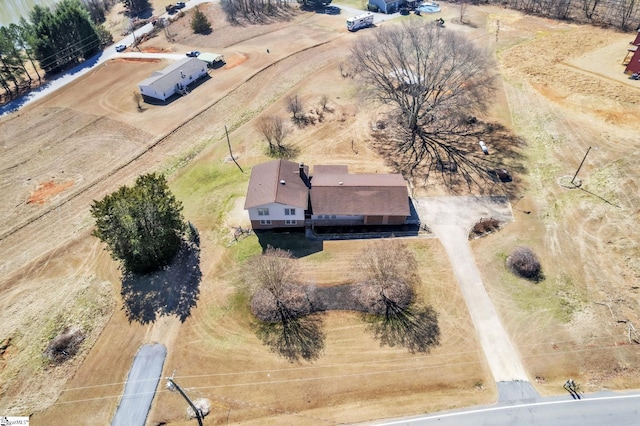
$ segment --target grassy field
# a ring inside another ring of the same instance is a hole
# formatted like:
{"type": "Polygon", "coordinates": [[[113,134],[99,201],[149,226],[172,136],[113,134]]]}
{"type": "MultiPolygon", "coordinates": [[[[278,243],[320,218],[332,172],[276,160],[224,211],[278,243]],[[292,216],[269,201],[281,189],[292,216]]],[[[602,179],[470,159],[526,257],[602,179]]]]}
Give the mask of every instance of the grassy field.
{"type": "MultiPolygon", "coordinates": [[[[352,172],[384,173],[391,170],[372,146],[371,123],[379,112],[359,97],[351,79],[340,76],[339,63],[348,60],[348,43],[368,32],[346,33],[343,15],[300,13],[292,21],[240,27],[224,24],[217,9],[206,8],[216,27],[211,37],[190,35],[186,19],[176,22],[176,43],[158,37],[145,44],[151,48],[179,52],[196,48],[222,51],[231,63],[193,93],[166,106],[151,106],[140,114],[129,97],[140,80],[166,64],[113,61],[36,105],[0,122],[13,135],[2,160],[5,207],[10,218],[42,215],[42,219],[0,242],[5,258],[2,265],[0,339],[13,338],[0,360],[0,412],[19,415],[31,414],[33,423],[109,424],[138,346],[159,341],[169,348],[163,375],[172,375],[193,397],[209,398],[214,408],[207,421],[216,424],[306,424],[355,422],[495,402],[496,390],[445,253],[436,239],[406,240],[419,261],[420,298],[438,311],[442,342],[428,354],[411,354],[401,347],[380,347],[357,312],[324,312],[325,350],[317,362],[292,364],[270,352],[256,336],[242,279],[246,262],[268,244],[281,245],[298,256],[303,280],[326,286],[350,282],[363,241],[308,243],[297,235],[242,235],[235,241],[233,230],[249,225],[242,205],[251,166],[266,160],[266,144],[253,124],[259,115],[286,114],[285,97],[298,94],[310,110],[326,95],[332,112],[314,126],[292,127],[287,140],[299,153],[295,160],[311,164],[347,164],[352,172]],[[164,316],[151,324],[130,323],[122,309],[119,270],[90,232],[89,203],[148,170],[168,172],[172,190],[184,206],[184,216],[197,227],[201,235],[199,300],[186,321],[164,316]],[[49,338],[67,326],[79,325],[89,333],[80,356],[60,368],[47,367],[40,356],[49,338]],[[65,190],[45,205],[24,205],[37,183],[53,178],[64,182],[72,176],[75,192],[65,190]],[[227,123],[234,152],[245,173],[229,161],[223,125],[227,123]],[[82,117],[51,129],[48,117],[82,117]],[[58,134],[83,135],[88,144],[58,134]],[[48,149],[56,150],[55,163],[46,154],[48,149]]],[[[513,200],[515,220],[496,233],[471,242],[486,287],[539,392],[546,394],[562,392],[561,383],[570,375],[587,390],[639,387],[637,345],[628,342],[626,320],[638,325],[640,246],[637,121],[639,89],[620,75],[619,60],[604,47],[626,45],[634,36],[531,17],[503,9],[482,6],[469,9],[470,25],[447,24],[447,30],[463,31],[497,53],[502,81],[488,119],[498,120],[514,135],[518,147],[495,156],[514,168],[513,200]],[[528,245],[541,259],[545,280],[537,284],[513,277],[505,268],[505,259],[517,245],[528,245]],[[566,175],[571,176],[589,146],[594,146],[580,174],[582,189],[566,189],[557,184],[566,175]]],[[[148,422],[186,425],[183,400],[160,386],[148,422]]],[[[419,197],[445,193],[438,181],[416,187],[419,197]]]]}

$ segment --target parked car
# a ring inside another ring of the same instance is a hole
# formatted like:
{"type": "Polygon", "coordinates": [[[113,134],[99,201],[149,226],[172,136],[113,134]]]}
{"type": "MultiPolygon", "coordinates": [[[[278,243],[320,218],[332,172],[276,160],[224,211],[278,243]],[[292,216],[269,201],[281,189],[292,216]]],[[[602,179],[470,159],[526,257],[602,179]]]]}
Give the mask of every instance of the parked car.
{"type": "Polygon", "coordinates": [[[485,155],[488,155],[489,153],[488,149],[486,145],[483,141],[479,141],[479,144],[482,150],[485,155]]]}
{"type": "Polygon", "coordinates": [[[325,9],[325,13],[328,14],[340,14],[340,8],[336,6],[327,6],[325,9]]]}
{"type": "Polygon", "coordinates": [[[176,6],[172,4],[165,6],[165,9],[168,14],[174,14],[177,10],[176,6]]]}
{"type": "Polygon", "coordinates": [[[115,46],[116,53],[117,52],[124,52],[122,51],[126,50],[127,46],[123,44],[119,44],[115,46]]]}
{"type": "Polygon", "coordinates": [[[185,7],[186,7],[186,6],[185,2],[178,2],[175,4],[176,8],[181,9],[185,7]]]}
{"type": "Polygon", "coordinates": [[[187,57],[194,57],[194,58],[199,56],[201,52],[196,50],[194,51],[188,51],[186,54],[187,57]]]}

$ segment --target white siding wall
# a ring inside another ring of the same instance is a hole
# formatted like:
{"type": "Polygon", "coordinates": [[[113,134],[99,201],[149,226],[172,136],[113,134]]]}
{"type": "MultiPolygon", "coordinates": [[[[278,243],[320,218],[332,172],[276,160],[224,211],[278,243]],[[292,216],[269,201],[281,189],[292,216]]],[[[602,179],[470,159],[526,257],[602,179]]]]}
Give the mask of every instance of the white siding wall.
{"type": "Polygon", "coordinates": [[[317,220],[363,220],[365,216],[361,215],[329,215],[329,217],[325,217],[328,215],[312,215],[312,219],[317,220]]]}
{"type": "Polygon", "coordinates": [[[250,220],[294,220],[303,221],[305,217],[304,212],[305,209],[297,207],[276,203],[271,203],[261,206],[248,209],[250,218],[250,220]],[[261,216],[257,213],[259,208],[269,208],[269,216],[261,216]],[[285,208],[291,209],[295,209],[295,215],[285,215],[285,208]]]}

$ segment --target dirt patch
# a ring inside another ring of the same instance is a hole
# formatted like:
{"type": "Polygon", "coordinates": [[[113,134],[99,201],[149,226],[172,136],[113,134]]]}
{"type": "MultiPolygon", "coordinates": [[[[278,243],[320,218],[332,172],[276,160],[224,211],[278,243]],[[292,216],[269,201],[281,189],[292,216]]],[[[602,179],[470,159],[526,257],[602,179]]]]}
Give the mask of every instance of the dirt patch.
{"type": "Polygon", "coordinates": [[[74,183],[73,181],[61,182],[56,182],[52,180],[51,181],[45,182],[38,185],[34,191],[29,197],[26,204],[36,204],[43,205],[48,202],[54,197],[62,192],[66,189],[72,187],[74,183]]]}
{"type": "Polygon", "coordinates": [[[236,52],[232,54],[225,57],[225,61],[226,63],[224,67],[226,69],[231,69],[243,63],[249,59],[249,55],[236,52]]]}

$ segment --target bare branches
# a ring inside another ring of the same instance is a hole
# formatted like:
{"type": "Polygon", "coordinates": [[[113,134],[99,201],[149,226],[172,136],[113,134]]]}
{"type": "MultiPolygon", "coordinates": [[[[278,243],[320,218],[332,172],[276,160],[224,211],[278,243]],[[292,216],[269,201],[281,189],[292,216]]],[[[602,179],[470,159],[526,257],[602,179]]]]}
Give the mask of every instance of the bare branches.
{"type": "Polygon", "coordinates": [[[370,244],[362,253],[357,270],[366,276],[367,281],[353,287],[353,297],[366,307],[368,313],[365,318],[376,338],[380,339],[381,345],[406,347],[410,352],[426,353],[439,342],[440,332],[437,319],[437,313],[430,307],[416,306],[414,298],[414,287],[419,279],[416,273],[416,259],[404,243],[395,241],[391,245],[386,242],[370,244]]]}
{"type": "Polygon", "coordinates": [[[523,278],[535,281],[541,281],[543,278],[541,265],[536,255],[528,247],[517,247],[507,259],[507,265],[512,272],[523,278]]]}
{"type": "Polygon", "coordinates": [[[290,133],[290,129],[283,118],[277,115],[260,116],[256,123],[256,129],[264,136],[268,143],[268,154],[273,157],[282,158],[292,158],[295,154],[295,149],[288,145],[283,144],[285,137],[290,133]]]}
{"type": "Polygon", "coordinates": [[[471,176],[477,168],[469,156],[463,142],[477,136],[477,121],[469,118],[485,111],[488,101],[493,90],[494,75],[491,71],[491,61],[487,53],[479,49],[461,35],[423,23],[418,20],[411,20],[402,25],[382,28],[371,37],[358,40],[352,49],[353,63],[357,64],[354,72],[358,80],[376,101],[391,106],[390,125],[385,131],[396,153],[402,155],[407,171],[424,162],[430,165],[442,161],[454,162],[467,167],[461,167],[462,173],[471,176]]]}
{"type": "Polygon", "coordinates": [[[300,115],[304,107],[302,101],[298,95],[286,97],[286,107],[287,111],[291,113],[293,119],[295,123],[300,119],[300,115]]]}

